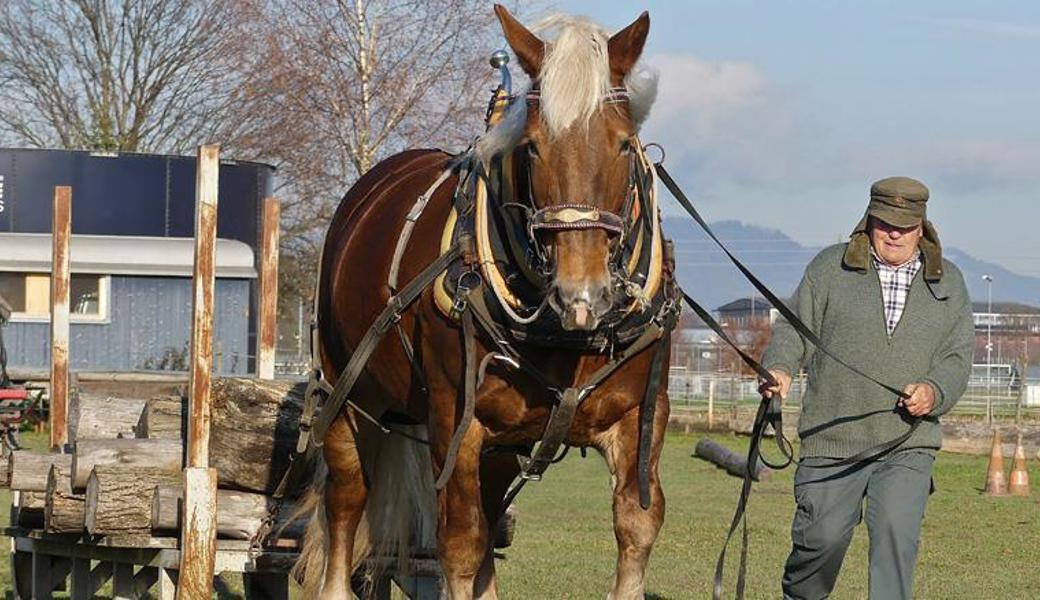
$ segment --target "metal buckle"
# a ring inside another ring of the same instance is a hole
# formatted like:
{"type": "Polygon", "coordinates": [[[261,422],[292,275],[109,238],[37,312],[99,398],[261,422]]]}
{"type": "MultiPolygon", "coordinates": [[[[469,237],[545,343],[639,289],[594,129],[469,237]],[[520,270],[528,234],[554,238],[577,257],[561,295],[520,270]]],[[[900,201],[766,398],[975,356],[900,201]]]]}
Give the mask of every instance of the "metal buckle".
{"type": "Polygon", "coordinates": [[[455,295],[452,306],[449,311],[449,316],[454,320],[459,320],[468,306],[468,301],[467,297],[469,292],[479,286],[482,282],[482,278],[478,272],[474,270],[469,270],[460,274],[457,281],[455,295]]]}

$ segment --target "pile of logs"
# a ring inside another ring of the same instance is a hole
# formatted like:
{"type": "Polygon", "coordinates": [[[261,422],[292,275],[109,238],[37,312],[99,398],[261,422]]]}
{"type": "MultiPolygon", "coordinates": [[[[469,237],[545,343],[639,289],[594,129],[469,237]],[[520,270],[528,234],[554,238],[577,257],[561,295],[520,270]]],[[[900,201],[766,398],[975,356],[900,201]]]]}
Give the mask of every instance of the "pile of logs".
{"type": "MultiPolygon", "coordinates": [[[[92,535],[175,536],[180,524],[186,427],[187,399],[173,394],[146,399],[128,399],[82,392],[74,396],[70,404],[69,435],[72,454],[13,452],[7,465],[9,486],[17,498],[12,513],[12,525],[58,533],[87,533],[92,535]]],[[[217,469],[219,489],[217,507],[218,536],[229,539],[252,539],[273,508],[272,492],[284,472],[296,438],[296,429],[302,407],[304,385],[289,382],[226,378],[214,380],[210,454],[212,466],[217,469]]],[[[291,526],[280,537],[296,537],[300,528],[291,526]]],[[[283,517],[292,513],[292,507],[284,507],[277,513],[283,517]]]]}

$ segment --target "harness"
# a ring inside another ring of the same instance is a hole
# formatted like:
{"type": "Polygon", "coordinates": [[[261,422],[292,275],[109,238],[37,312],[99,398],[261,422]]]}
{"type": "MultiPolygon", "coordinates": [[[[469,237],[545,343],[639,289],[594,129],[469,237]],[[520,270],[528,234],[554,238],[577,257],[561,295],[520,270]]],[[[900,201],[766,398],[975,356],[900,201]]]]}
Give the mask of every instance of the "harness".
{"type": "MultiPolygon", "coordinates": [[[[668,348],[669,335],[678,320],[680,296],[673,278],[674,257],[660,230],[656,198],[656,175],[642,148],[633,154],[633,181],[621,215],[586,205],[574,204],[537,209],[502,199],[512,187],[513,164],[499,159],[489,173],[470,151],[453,159],[414,204],[406,217],[394,251],[387,284],[392,296],[358,344],[333,387],[324,378],[320,361],[317,322],[312,323],[312,369],[302,414],[298,441],[286,472],[273,495],[279,501],[254,540],[254,547],[261,545],[275,519],[282,499],[300,487],[310,456],[320,448],[331,423],[347,405],[387,435],[399,435],[428,446],[429,441],[400,430],[384,415],[373,415],[348,398],[377,344],[391,328],[398,326],[403,348],[416,371],[422,373],[407,337],[398,325],[402,313],[432,284],[435,305],[461,326],[464,352],[463,409],[435,486],[442,490],[452,474],[460,444],[473,420],[477,384],[492,359],[532,378],[555,398],[542,438],[528,448],[487,447],[484,453],[516,453],[521,471],[504,498],[503,508],[509,505],[528,481],[540,480],[545,471],[567,453],[565,440],[580,404],[623,364],[656,342],[661,342],[652,357],[651,372],[640,406],[639,478],[641,505],[649,509],[649,449],[662,367],[668,348]],[[612,283],[621,299],[593,332],[563,332],[557,312],[544,310],[546,285],[551,268],[537,238],[541,231],[603,229],[612,235],[612,283]],[[399,288],[400,265],[415,226],[431,199],[452,175],[458,179],[438,258],[404,286],[399,288]],[[555,381],[525,358],[522,348],[549,346],[604,352],[609,350],[609,360],[577,385],[555,381]],[[494,349],[477,363],[475,336],[479,335],[494,349]]],[[[605,102],[621,102],[622,92],[614,89],[605,102]]]]}

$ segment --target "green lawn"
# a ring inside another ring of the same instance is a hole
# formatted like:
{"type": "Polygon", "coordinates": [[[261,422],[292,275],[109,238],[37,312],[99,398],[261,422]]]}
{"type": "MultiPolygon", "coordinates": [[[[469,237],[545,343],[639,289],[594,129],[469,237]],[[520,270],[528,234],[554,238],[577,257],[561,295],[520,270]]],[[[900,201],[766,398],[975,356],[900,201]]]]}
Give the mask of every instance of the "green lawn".
{"type": "MultiPolygon", "coordinates": [[[[986,458],[941,454],[936,467],[937,487],[926,517],[918,570],[916,598],[1040,598],[1040,572],[1036,563],[1040,540],[1040,492],[1032,498],[987,498],[980,493],[986,470],[986,458]]],[[[499,565],[499,587],[503,598],[604,598],[615,563],[615,547],[611,524],[609,478],[603,461],[595,453],[584,459],[576,452],[549,471],[544,482],[528,485],[517,502],[520,512],[514,544],[499,565]]],[[[708,598],[715,560],[734,508],[740,481],[689,455],[699,436],[674,434],[667,439],[662,471],[668,503],[667,518],[649,565],[647,598],[708,598]]],[[[751,542],[748,598],[779,598],[779,577],[788,548],[790,520],[794,507],[791,495],[791,468],[755,486],[749,513],[751,542]]],[[[860,529],[852,545],[834,598],[866,598],[866,535],[860,529]]],[[[716,435],[717,440],[744,453],[748,438],[716,435]]],[[[8,562],[0,559],[0,582],[9,582],[8,562]]],[[[739,547],[733,547],[728,575],[735,573],[739,547]]],[[[1033,460],[1034,487],[1040,486],[1040,471],[1033,460]]],[[[727,597],[733,597],[732,576],[726,586],[727,597]]],[[[10,498],[3,490],[0,502],[10,498]]],[[[30,436],[31,446],[40,442],[30,436]]]]}
{"type": "MultiPolygon", "coordinates": [[[[943,453],[938,459],[935,478],[938,489],[932,498],[924,525],[916,588],[917,598],[1040,598],[1040,572],[1036,564],[1040,538],[1040,497],[991,499],[981,494],[987,458],[943,453]]],[[[609,587],[616,558],[611,522],[609,479],[603,460],[591,453],[585,460],[575,453],[548,472],[545,481],[527,486],[520,498],[516,540],[499,566],[499,584],[505,598],[603,598],[609,587]]],[[[667,500],[667,517],[650,562],[647,587],[648,598],[709,598],[715,561],[734,508],[741,481],[690,455],[698,435],[669,435],[661,465],[667,500]]],[[[778,598],[781,569],[790,544],[789,528],[794,506],[791,490],[793,469],[788,469],[755,486],[749,511],[751,545],[747,597],[752,598],[778,598]]],[[[833,597],[837,598],[866,598],[866,528],[859,528],[833,597]]],[[[748,438],[713,435],[719,441],[744,453],[748,438]]],[[[732,547],[727,575],[734,575],[740,546],[732,547]]],[[[731,576],[726,589],[730,598],[734,588],[731,576]]],[[[1034,460],[1031,466],[1035,480],[1039,471],[1034,460]]]]}

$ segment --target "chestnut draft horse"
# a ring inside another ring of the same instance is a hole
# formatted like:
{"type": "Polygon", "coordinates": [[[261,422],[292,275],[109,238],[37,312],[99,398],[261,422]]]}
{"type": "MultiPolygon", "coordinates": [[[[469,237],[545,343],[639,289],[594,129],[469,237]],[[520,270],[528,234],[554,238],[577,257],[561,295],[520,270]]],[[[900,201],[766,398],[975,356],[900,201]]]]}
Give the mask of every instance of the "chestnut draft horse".
{"type": "Polygon", "coordinates": [[[665,504],[657,470],[669,408],[667,394],[668,338],[678,312],[668,242],[662,238],[653,170],[635,134],[656,94],[656,77],[637,64],[650,27],[647,13],[613,36],[583,18],[553,17],[543,25],[545,42],[496,5],[505,37],[532,83],[521,95],[501,94],[488,131],[472,150],[454,157],[435,150],[412,150],[390,157],[362,176],[342,201],[326,234],[317,295],[317,342],[322,374],[330,384],[346,378],[350,359],[369,343],[364,339],[389,303],[399,305],[371,350],[345,404],[336,405],[325,432],[317,433],[325,464],[312,490],[313,511],[300,564],[308,597],[350,598],[352,570],[370,553],[436,551],[449,598],[497,598],[491,532],[520,484],[535,479],[568,447],[593,448],[603,456],[612,475],[614,526],[619,549],[610,598],[643,598],[645,568],[664,516],[665,504]],[[453,248],[460,249],[435,281],[412,301],[397,286],[429,272],[428,266],[453,248]]]}

